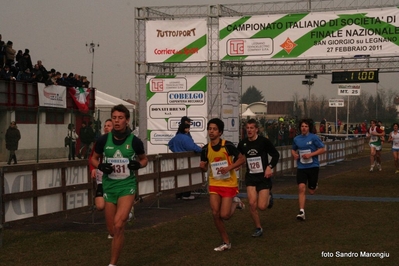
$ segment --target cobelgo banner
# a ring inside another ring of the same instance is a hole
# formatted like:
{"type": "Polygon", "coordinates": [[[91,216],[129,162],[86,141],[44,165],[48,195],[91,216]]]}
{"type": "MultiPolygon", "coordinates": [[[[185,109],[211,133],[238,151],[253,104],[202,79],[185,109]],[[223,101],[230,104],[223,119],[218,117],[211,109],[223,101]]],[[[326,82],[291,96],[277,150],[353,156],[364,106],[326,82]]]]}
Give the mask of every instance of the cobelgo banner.
{"type": "Polygon", "coordinates": [[[192,20],[177,20],[169,21],[165,20],[159,21],[146,21],[146,61],[150,63],[155,62],[163,62],[167,63],[178,62],[202,62],[207,60],[207,24],[205,19],[196,19],[192,20]]]}
{"type": "Polygon", "coordinates": [[[399,55],[399,8],[389,8],[387,9],[374,9],[350,11],[323,12],[277,15],[220,18],[220,60],[249,60],[309,58],[344,58],[399,55]]]}
{"type": "Polygon", "coordinates": [[[207,114],[207,80],[206,76],[196,75],[190,76],[168,76],[164,77],[148,76],[146,88],[147,100],[147,150],[148,154],[165,153],[170,152],[167,145],[170,139],[174,137],[178,129],[182,116],[188,116],[191,120],[190,133],[196,144],[202,145],[207,142],[206,120],[207,114]]]}

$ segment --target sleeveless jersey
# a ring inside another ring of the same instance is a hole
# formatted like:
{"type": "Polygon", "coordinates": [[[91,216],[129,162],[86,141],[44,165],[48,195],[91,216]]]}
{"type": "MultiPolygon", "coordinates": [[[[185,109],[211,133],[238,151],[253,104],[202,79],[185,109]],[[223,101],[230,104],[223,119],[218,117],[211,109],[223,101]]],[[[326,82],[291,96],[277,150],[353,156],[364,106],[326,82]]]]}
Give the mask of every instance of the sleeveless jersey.
{"type": "Polygon", "coordinates": [[[131,133],[121,145],[115,145],[113,142],[113,133],[108,133],[107,141],[104,147],[104,153],[103,162],[112,163],[114,170],[110,175],[103,173],[103,187],[105,192],[109,188],[122,188],[127,185],[131,184],[133,180],[136,182],[134,171],[130,171],[128,167],[129,161],[133,159],[135,155],[135,151],[134,151],[132,146],[132,142],[134,135],[131,133]]]}
{"type": "Polygon", "coordinates": [[[393,130],[390,134],[392,138],[392,149],[394,149],[398,150],[399,148],[399,133],[398,131],[395,135],[395,133],[393,130]]]}
{"type": "Polygon", "coordinates": [[[372,135],[370,134],[373,132],[381,133],[382,131],[380,130],[376,127],[375,126],[372,130],[371,126],[368,131],[368,132],[370,135],[370,139],[369,144],[371,144],[375,146],[381,146],[381,140],[380,136],[372,135]]]}
{"type": "Polygon", "coordinates": [[[208,143],[208,160],[210,167],[209,186],[232,187],[236,187],[238,186],[236,173],[234,169],[223,175],[219,171],[220,168],[225,167],[233,163],[233,156],[229,155],[225,146],[225,141],[223,138],[220,150],[216,151],[212,148],[211,143],[208,143]]]}

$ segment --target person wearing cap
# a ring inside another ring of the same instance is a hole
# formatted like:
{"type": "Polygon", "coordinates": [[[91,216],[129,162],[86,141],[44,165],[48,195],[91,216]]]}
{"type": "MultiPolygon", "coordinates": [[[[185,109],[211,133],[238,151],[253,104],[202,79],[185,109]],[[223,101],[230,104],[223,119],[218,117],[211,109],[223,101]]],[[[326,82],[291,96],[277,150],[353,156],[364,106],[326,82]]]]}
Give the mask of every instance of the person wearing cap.
{"type": "Polygon", "coordinates": [[[10,151],[9,158],[7,164],[10,165],[12,160],[14,161],[14,164],[17,164],[17,159],[15,153],[16,150],[18,150],[18,144],[21,137],[20,131],[18,129],[15,121],[12,121],[9,127],[6,132],[5,138],[6,144],[6,149],[10,151]]]}
{"type": "MultiPolygon", "coordinates": [[[[192,119],[188,118],[190,117],[184,116],[181,118],[180,124],[187,124],[191,126],[192,119]]],[[[189,133],[188,131],[188,135],[191,137],[190,131],[189,133]]],[[[180,132],[178,131],[175,133],[177,134],[180,132]]]]}

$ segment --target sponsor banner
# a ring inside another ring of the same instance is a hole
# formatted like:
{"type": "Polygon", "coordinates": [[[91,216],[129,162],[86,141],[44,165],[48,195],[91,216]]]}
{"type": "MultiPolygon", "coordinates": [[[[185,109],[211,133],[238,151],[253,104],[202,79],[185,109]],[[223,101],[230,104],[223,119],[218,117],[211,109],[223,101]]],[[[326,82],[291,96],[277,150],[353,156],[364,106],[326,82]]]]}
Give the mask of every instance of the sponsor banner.
{"type": "Polygon", "coordinates": [[[187,110],[186,105],[177,105],[157,104],[152,104],[154,105],[150,105],[148,110],[149,112],[149,117],[154,119],[157,118],[164,119],[168,117],[179,117],[186,116],[187,110]]]}
{"type": "Polygon", "coordinates": [[[258,16],[234,17],[224,17],[219,20],[220,30],[219,56],[221,60],[256,60],[300,58],[304,59],[313,58],[344,58],[397,55],[399,51],[399,8],[394,8],[337,11],[333,12],[318,12],[295,14],[282,14],[258,16]]]}
{"type": "Polygon", "coordinates": [[[187,116],[192,119],[191,123],[190,132],[194,142],[200,145],[207,142],[206,120],[207,114],[207,80],[206,76],[195,75],[191,76],[174,76],[157,78],[155,77],[147,77],[147,136],[149,137],[147,141],[147,154],[165,153],[170,152],[167,145],[170,139],[174,137],[178,129],[182,117],[187,116]]]}
{"type": "Polygon", "coordinates": [[[338,95],[355,96],[359,96],[360,94],[360,90],[361,86],[358,84],[339,84],[338,87],[338,95]]]}
{"type": "Polygon", "coordinates": [[[168,104],[184,104],[197,105],[201,105],[205,104],[205,93],[201,91],[197,91],[193,92],[187,91],[189,92],[169,92],[167,96],[168,104]]]}
{"type": "Polygon", "coordinates": [[[177,77],[172,79],[170,78],[151,78],[149,83],[151,92],[161,92],[180,91],[186,91],[187,89],[187,81],[184,77],[180,78],[177,77]]]}
{"type": "Polygon", "coordinates": [[[54,85],[45,86],[44,83],[37,83],[38,87],[39,105],[39,106],[44,107],[65,108],[66,108],[66,87],[62,86],[54,85]]]}
{"type": "Polygon", "coordinates": [[[329,99],[329,107],[344,107],[344,99],[329,99]]]}
{"type": "MultiPolygon", "coordinates": [[[[192,116],[189,118],[193,120],[190,123],[190,132],[202,132],[206,131],[206,119],[203,117],[196,117],[192,116]]],[[[169,118],[168,121],[168,130],[177,131],[180,124],[181,118],[182,117],[178,117],[174,118],[169,118]]]]}
{"type": "Polygon", "coordinates": [[[225,77],[223,81],[224,85],[222,101],[222,117],[221,117],[225,124],[225,130],[224,128],[223,138],[233,142],[234,144],[238,144],[239,138],[239,95],[240,83],[237,78],[233,78],[225,77]]]}
{"type": "Polygon", "coordinates": [[[150,63],[155,62],[165,62],[169,63],[174,62],[203,62],[207,60],[207,55],[208,51],[207,46],[207,33],[208,29],[206,19],[192,19],[188,20],[178,20],[146,21],[146,61],[150,63]]]}

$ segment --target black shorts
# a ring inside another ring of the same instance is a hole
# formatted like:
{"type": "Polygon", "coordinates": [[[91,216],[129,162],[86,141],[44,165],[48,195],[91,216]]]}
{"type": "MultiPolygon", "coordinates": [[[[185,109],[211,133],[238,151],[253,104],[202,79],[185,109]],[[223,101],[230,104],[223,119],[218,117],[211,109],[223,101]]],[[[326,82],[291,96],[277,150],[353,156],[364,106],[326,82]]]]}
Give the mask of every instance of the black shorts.
{"type": "Polygon", "coordinates": [[[262,175],[263,176],[250,176],[246,175],[245,179],[245,183],[247,187],[250,186],[254,186],[256,187],[256,191],[259,192],[260,190],[267,189],[272,189],[272,182],[271,178],[266,178],[262,175]]]}
{"type": "Polygon", "coordinates": [[[319,167],[312,167],[314,168],[301,169],[297,169],[297,177],[296,175],[297,180],[297,184],[302,184],[300,183],[308,184],[308,188],[313,190],[316,189],[318,181],[319,167]]]}

